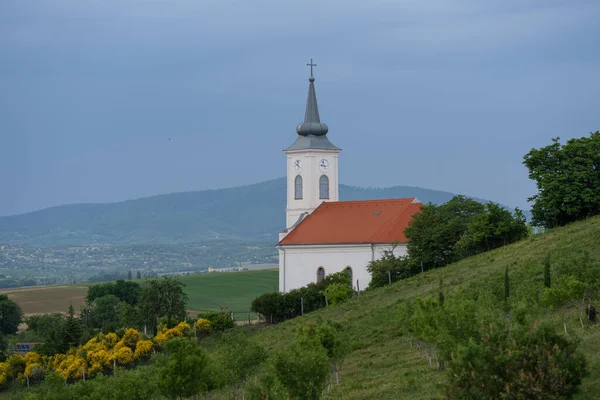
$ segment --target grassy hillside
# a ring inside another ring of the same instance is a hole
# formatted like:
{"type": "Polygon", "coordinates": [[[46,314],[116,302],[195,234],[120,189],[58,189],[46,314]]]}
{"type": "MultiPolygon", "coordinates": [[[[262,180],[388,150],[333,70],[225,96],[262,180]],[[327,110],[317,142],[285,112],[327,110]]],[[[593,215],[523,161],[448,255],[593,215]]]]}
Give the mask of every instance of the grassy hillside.
{"type": "MultiPolygon", "coordinates": [[[[438,282],[443,277],[447,297],[457,290],[473,286],[494,285],[502,286],[505,267],[510,267],[511,291],[516,294],[531,290],[532,286],[542,289],[543,272],[542,261],[547,254],[551,253],[552,265],[567,263],[587,252],[592,260],[600,261],[600,218],[595,218],[545,233],[509,246],[476,256],[437,270],[433,270],[387,287],[364,293],[342,305],[339,321],[345,325],[351,338],[352,351],[344,360],[341,372],[341,384],[327,396],[331,399],[429,399],[439,397],[439,385],[445,381],[446,375],[433,367],[410,346],[406,337],[401,335],[402,327],[399,322],[398,309],[401,302],[414,297],[437,296],[438,282]]],[[[580,348],[589,362],[590,377],[585,378],[580,398],[592,399],[600,397],[600,327],[582,330],[575,316],[569,325],[572,333],[581,339],[580,348]]],[[[284,346],[292,340],[295,328],[318,317],[338,319],[338,312],[331,307],[260,331],[253,337],[267,348],[274,349],[284,346]]],[[[541,318],[553,320],[558,330],[562,330],[562,325],[555,315],[548,313],[541,318]]]]}
{"type": "Polygon", "coordinates": [[[181,278],[185,285],[184,291],[189,295],[188,306],[189,311],[217,311],[221,309],[221,305],[225,304],[230,311],[242,313],[249,310],[252,300],[262,294],[278,290],[278,269],[262,270],[187,276],[181,278]]]}
{"type": "MultiPolygon", "coordinates": [[[[150,244],[209,243],[218,239],[276,242],[278,233],[284,228],[286,195],[285,178],[280,178],[260,183],[233,188],[168,194],[115,203],[97,204],[78,204],[59,206],[16,216],[0,217],[0,243],[33,245],[38,246],[96,244],[150,244]]],[[[345,200],[417,197],[424,202],[443,203],[454,197],[452,193],[414,187],[398,186],[383,189],[377,188],[361,188],[340,184],[340,199],[345,200]]]]}

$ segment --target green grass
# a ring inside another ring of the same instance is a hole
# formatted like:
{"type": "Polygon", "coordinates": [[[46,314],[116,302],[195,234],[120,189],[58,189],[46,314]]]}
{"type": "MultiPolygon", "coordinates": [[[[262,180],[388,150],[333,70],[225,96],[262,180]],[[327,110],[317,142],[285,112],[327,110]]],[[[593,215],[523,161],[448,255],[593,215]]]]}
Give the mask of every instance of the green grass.
{"type": "MultiPolygon", "coordinates": [[[[189,296],[188,309],[192,315],[204,311],[219,311],[223,302],[231,312],[244,313],[249,310],[252,300],[256,297],[265,293],[278,290],[278,271],[274,269],[228,272],[186,276],[180,278],[185,284],[184,291],[189,296]]],[[[29,287],[24,288],[2,289],[0,293],[7,294],[9,298],[18,303],[26,315],[35,314],[49,314],[57,312],[66,313],[71,303],[77,313],[84,302],[88,285],[81,285],[63,286],[29,287]]],[[[240,319],[246,319],[245,315],[240,314],[240,319]]],[[[145,281],[137,281],[143,285],[145,281]]]]}
{"type": "MultiPolygon", "coordinates": [[[[542,260],[550,252],[553,266],[568,262],[585,251],[595,260],[600,260],[600,218],[597,217],[538,235],[515,244],[470,258],[437,270],[432,270],[384,288],[365,292],[342,305],[339,321],[346,326],[353,349],[343,362],[340,385],[334,388],[327,399],[424,399],[439,398],[440,386],[446,379],[446,373],[439,372],[425,361],[400,333],[402,328],[398,321],[398,304],[408,299],[437,294],[439,279],[443,278],[446,296],[460,288],[485,285],[489,287],[497,284],[503,288],[503,276],[506,265],[510,268],[511,288],[516,293],[527,290],[524,282],[542,288],[543,276],[542,260]]],[[[582,330],[575,317],[569,326],[572,334],[580,339],[580,348],[588,360],[590,374],[584,381],[580,398],[600,398],[600,327],[582,330]]],[[[337,309],[329,308],[256,332],[254,339],[271,351],[292,342],[296,328],[318,317],[338,319],[337,309]]],[[[553,314],[545,314],[543,318],[555,321],[557,330],[563,327],[553,314]]]]}
{"type": "Polygon", "coordinates": [[[228,273],[218,273],[181,277],[182,282],[186,285],[184,290],[189,297],[188,304],[188,309],[192,311],[217,311],[221,309],[221,305],[225,304],[230,311],[242,313],[249,310],[252,300],[262,294],[278,290],[278,271],[274,269],[247,271],[228,273]]]}

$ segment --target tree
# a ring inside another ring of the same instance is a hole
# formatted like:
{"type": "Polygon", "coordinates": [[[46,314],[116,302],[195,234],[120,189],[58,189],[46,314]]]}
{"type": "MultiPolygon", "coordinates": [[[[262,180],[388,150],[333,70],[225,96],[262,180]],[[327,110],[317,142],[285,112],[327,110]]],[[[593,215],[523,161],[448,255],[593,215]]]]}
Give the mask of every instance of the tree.
{"type": "Polygon", "coordinates": [[[551,271],[550,267],[551,267],[550,259],[550,255],[548,254],[544,260],[544,287],[546,288],[550,288],[551,286],[551,271]]]}
{"type": "Polygon", "coordinates": [[[64,328],[64,332],[63,341],[67,346],[67,348],[74,347],[78,344],[81,338],[83,332],[83,328],[80,319],[75,318],[73,306],[69,305],[68,315],[65,321],[64,328]]]}
{"type": "Polygon", "coordinates": [[[119,322],[118,307],[122,302],[116,296],[111,294],[95,299],[91,312],[91,326],[98,328],[101,328],[107,333],[114,331],[118,328],[119,322]]]}
{"type": "Polygon", "coordinates": [[[168,398],[186,398],[191,397],[201,392],[208,390],[209,384],[207,377],[204,373],[207,368],[209,360],[204,351],[184,338],[175,338],[165,343],[165,352],[166,356],[158,362],[158,386],[160,394],[168,398]]]}
{"type": "Polygon", "coordinates": [[[554,285],[550,288],[544,288],[541,297],[542,304],[553,311],[557,311],[563,320],[564,333],[567,334],[567,320],[569,316],[569,307],[573,301],[574,302],[582,298],[585,292],[585,284],[581,282],[572,276],[560,276],[556,281],[554,285]]]}
{"type": "Polygon", "coordinates": [[[301,400],[315,400],[319,398],[321,393],[326,385],[327,377],[329,374],[329,361],[326,350],[316,339],[306,340],[301,343],[297,341],[291,346],[277,352],[273,357],[273,361],[277,378],[285,388],[290,398],[301,400]]]}
{"type": "Polygon", "coordinates": [[[137,278],[138,280],[142,278],[141,273],[140,271],[137,271],[137,278]]]}
{"type": "Polygon", "coordinates": [[[468,225],[474,216],[484,213],[485,208],[482,204],[462,196],[456,196],[441,206],[430,203],[422,207],[421,212],[415,214],[405,232],[408,241],[407,250],[411,261],[419,265],[423,262],[424,269],[439,268],[459,259],[456,249],[456,245],[468,229],[468,225]]]}
{"type": "Polygon", "coordinates": [[[480,399],[503,398],[526,399],[533,398],[556,399],[570,399],[577,393],[578,387],[586,373],[586,364],[583,355],[576,351],[576,345],[563,336],[556,334],[549,325],[542,325],[536,329],[523,327],[510,331],[491,325],[480,341],[471,340],[461,347],[452,356],[445,393],[447,399],[480,399]]]}
{"type": "Polygon", "coordinates": [[[127,279],[130,280],[132,279],[132,271],[130,270],[128,271],[128,275],[127,279]]]}
{"type": "Polygon", "coordinates": [[[86,298],[87,303],[91,304],[98,298],[109,295],[115,295],[120,301],[124,301],[134,307],[138,303],[141,292],[141,286],[136,282],[122,280],[118,280],[115,282],[109,282],[90,286],[86,298]]]}
{"type": "Polygon", "coordinates": [[[339,305],[349,298],[352,293],[352,289],[348,285],[340,283],[333,283],[328,287],[326,292],[326,296],[329,302],[333,305],[338,307],[338,313],[339,311],[339,305]]]}
{"type": "Polygon", "coordinates": [[[538,193],[527,200],[534,202],[532,209],[532,220],[534,225],[546,228],[551,228],[555,227],[596,215],[600,212],[600,131],[596,131],[588,137],[575,138],[567,141],[565,145],[560,145],[560,138],[553,138],[550,145],[537,149],[533,149],[525,155],[523,164],[529,169],[529,178],[536,182],[538,193]]]}
{"type": "Polygon", "coordinates": [[[167,327],[171,327],[174,321],[181,321],[185,320],[187,297],[183,290],[184,284],[179,280],[172,277],[164,277],[161,279],[153,279],[148,281],[148,284],[142,291],[139,303],[140,312],[141,316],[154,332],[157,332],[157,326],[159,318],[163,317],[167,317],[167,327]]]}
{"type": "Polygon", "coordinates": [[[330,362],[330,371],[329,388],[331,388],[333,382],[331,377],[335,376],[336,384],[339,384],[339,366],[343,357],[349,352],[348,339],[343,334],[342,325],[330,320],[324,321],[319,318],[316,323],[310,323],[304,326],[300,331],[299,339],[301,343],[306,341],[310,342],[316,339],[326,351],[330,362]]]}
{"type": "Polygon", "coordinates": [[[420,267],[413,262],[407,257],[395,256],[392,249],[384,250],[381,258],[370,262],[366,267],[372,278],[369,284],[370,288],[382,287],[384,286],[402,279],[405,279],[419,272],[420,272],[420,267]]]}
{"type": "Polygon", "coordinates": [[[10,335],[16,333],[19,325],[22,321],[23,315],[21,308],[13,301],[8,299],[8,295],[0,295],[0,332],[6,335],[10,335]]]}
{"type": "Polygon", "coordinates": [[[222,339],[224,344],[221,349],[224,370],[227,375],[228,381],[238,390],[244,393],[246,383],[251,376],[255,375],[260,367],[267,357],[266,351],[262,347],[255,343],[250,341],[247,337],[241,334],[225,334],[222,339]]]}
{"type": "Polygon", "coordinates": [[[508,267],[505,268],[504,283],[504,299],[505,303],[509,301],[508,300],[510,296],[510,287],[509,274],[508,267]]]}
{"type": "Polygon", "coordinates": [[[515,209],[514,215],[509,211],[497,204],[493,203],[486,203],[484,212],[473,216],[467,225],[467,229],[456,245],[457,251],[461,258],[466,257],[490,250],[521,240],[529,235],[529,227],[528,229],[526,218],[520,209],[515,209]]]}

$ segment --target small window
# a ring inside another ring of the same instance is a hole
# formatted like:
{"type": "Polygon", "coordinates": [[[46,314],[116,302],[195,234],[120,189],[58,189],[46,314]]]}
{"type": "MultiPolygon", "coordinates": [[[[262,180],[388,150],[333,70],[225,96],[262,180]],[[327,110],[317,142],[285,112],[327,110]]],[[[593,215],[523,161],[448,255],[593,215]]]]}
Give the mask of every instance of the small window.
{"type": "Polygon", "coordinates": [[[323,174],[320,178],[319,183],[319,187],[320,199],[329,199],[329,180],[327,176],[323,174]]]}
{"type": "Polygon", "coordinates": [[[350,279],[351,284],[352,284],[353,278],[353,272],[351,267],[349,266],[348,265],[345,269],[345,270],[347,273],[350,279]]]}
{"type": "Polygon", "coordinates": [[[323,281],[325,278],[325,271],[323,267],[319,267],[317,270],[317,283],[323,281]]]}
{"type": "Polygon", "coordinates": [[[299,175],[297,175],[294,182],[295,184],[295,199],[302,199],[303,197],[303,192],[302,194],[303,188],[303,181],[301,176],[299,175]]]}

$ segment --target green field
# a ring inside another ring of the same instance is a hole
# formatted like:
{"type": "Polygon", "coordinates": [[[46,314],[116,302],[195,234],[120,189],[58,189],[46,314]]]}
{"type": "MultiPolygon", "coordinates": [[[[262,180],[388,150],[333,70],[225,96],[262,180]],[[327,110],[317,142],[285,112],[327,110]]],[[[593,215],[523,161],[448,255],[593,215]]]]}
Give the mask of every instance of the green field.
{"type": "Polygon", "coordinates": [[[182,282],[186,285],[184,289],[189,296],[188,305],[188,310],[199,312],[204,311],[221,310],[221,304],[225,304],[228,310],[241,313],[249,310],[252,300],[262,294],[278,290],[278,271],[273,269],[263,270],[247,271],[227,273],[218,273],[181,277],[182,282]]]}
{"type": "MultiPolygon", "coordinates": [[[[399,304],[411,298],[437,295],[439,280],[443,278],[447,299],[454,291],[475,286],[502,284],[505,267],[509,266],[511,277],[511,292],[518,293],[529,288],[531,283],[543,289],[543,259],[550,252],[553,266],[569,262],[586,252],[592,260],[600,260],[600,216],[586,221],[576,223],[535,236],[509,246],[478,255],[440,269],[429,271],[380,289],[364,292],[341,306],[341,315],[332,307],[314,312],[267,329],[257,330],[253,339],[266,348],[275,349],[285,346],[293,340],[297,327],[319,317],[338,320],[346,327],[352,350],[344,359],[340,375],[341,382],[325,398],[330,399],[425,399],[440,398],[440,385],[446,381],[447,374],[430,365],[409,343],[407,337],[401,334],[403,328],[399,319],[399,304]]],[[[584,330],[579,325],[575,312],[570,323],[571,335],[580,339],[579,349],[586,357],[590,374],[584,379],[580,399],[600,399],[600,323],[584,330]]],[[[553,321],[558,332],[562,330],[562,324],[555,314],[547,313],[540,318],[553,321]]]]}
{"type": "MultiPolygon", "coordinates": [[[[188,308],[191,314],[204,311],[220,310],[223,303],[231,312],[242,313],[247,312],[253,299],[262,294],[278,290],[278,273],[276,269],[248,271],[220,273],[185,276],[180,278],[185,284],[184,291],[189,295],[188,308]]],[[[35,314],[48,314],[56,312],[66,313],[71,303],[78,313],[87,295],[87,285],[74,285],[72,286],[53,286],[6,289],[0,290],[1,294],[7,294],[10,299],[17,302],[26,315],[35,314]]]]}

